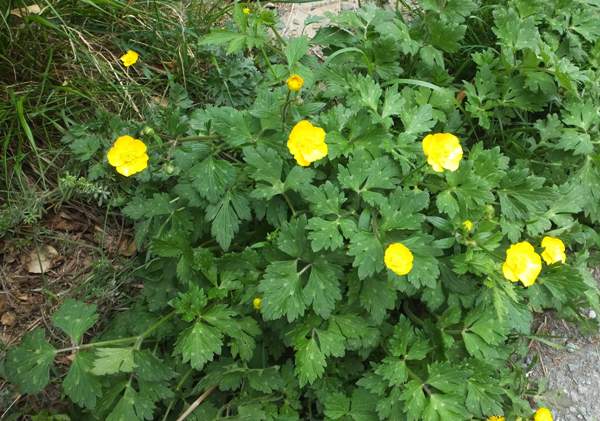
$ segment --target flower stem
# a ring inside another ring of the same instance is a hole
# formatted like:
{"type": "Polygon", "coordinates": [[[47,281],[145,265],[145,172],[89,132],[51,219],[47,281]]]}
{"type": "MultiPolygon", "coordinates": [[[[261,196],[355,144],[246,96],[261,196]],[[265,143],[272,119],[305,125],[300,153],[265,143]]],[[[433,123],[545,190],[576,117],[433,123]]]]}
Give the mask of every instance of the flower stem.
{"type": "Polygon", "coordinates": [[[291,201],[285,192],[281,194],[282,195],[287,203],[292,212],[293,217],[294,216],[296,215],[296,211],[291,201]]]}

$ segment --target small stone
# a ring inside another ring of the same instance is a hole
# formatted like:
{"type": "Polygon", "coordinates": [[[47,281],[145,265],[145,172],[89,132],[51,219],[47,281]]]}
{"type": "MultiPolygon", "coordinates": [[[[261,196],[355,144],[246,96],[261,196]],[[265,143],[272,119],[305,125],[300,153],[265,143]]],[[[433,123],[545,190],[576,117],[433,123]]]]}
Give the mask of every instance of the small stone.
{"type": "Polygon", "coordinates": [[[576,411],[578,410],[574,407],[569,407],[569,412],[574,413],[578,412],[576,411]]]}
{"type": "Polygon", "coordinates": [[[591,319],[596,319],[597,315],[595,311],[593,310],[589,310],[588,317],[591,319]]]}
{"type": "Polygon", "coordinates": [[[580,348],[575,344],[570,342],[566,344],[566,348],[568,352],[574,352],[580,348]]]}
{"type": "Polygon", "coordinates": [[[576,371],[578,367],[577,364],[572,363],[568,363],[568,368],[571,372],[575,372],[576,371]]]}

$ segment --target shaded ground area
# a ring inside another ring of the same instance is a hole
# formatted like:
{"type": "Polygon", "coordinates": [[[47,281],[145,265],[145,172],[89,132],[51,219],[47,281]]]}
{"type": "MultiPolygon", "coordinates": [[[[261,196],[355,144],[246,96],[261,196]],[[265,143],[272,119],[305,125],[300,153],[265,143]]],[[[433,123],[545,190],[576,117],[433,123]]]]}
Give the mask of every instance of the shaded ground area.
{"type": "MultiPolygon", "coordinates": [[[[75,296],[96,305],[101,313],[118,310],[128,302],[131,289],[127,286],[134,261],[130,258],[136,252],[134,243],[120,216],[102,215],[95,204],[67,205],[30,225],[22,225],[0,240],[0,361],[4,351],[21,340],[26,333],[39,327],[44,328],[53,335],[55,340],[64,341],[63,336],[54,334],[50,318],[56,308],[67,298],[75,296]]],[[[21,396],[2,379],[0,371],[0,419],[12,407],[23,406],[37,410],[53,408],[60,402],[61,389],[51,385],[38,395],[21,396]]],[[[63,361],[66,368],[71,361],[63,361]]]]}

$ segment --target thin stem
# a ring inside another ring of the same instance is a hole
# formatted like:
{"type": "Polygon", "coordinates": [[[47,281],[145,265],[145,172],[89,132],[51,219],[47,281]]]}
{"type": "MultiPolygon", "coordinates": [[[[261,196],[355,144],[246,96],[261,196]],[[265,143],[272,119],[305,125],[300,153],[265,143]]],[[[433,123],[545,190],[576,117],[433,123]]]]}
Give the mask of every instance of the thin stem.
{"type": "Polygon", "coordinates": [[[429,396],[430,394],[431,396],[431,392],[427,384],[415,373],[407,366],[406,365],[406,369],[409,376],[415,380],[422,384],[423,388],[429,396]]]}
{"type": "Polygon", "coordinates": [[[176,421],[182,421],[186,419],[208,396],[215,390],[216,386],[213,386],[208,389],[202,394],[189,406],[187,410],[182,413],[177,419],[176,421]]]}
{"type": "Polygon", "coordinates": [[[112,345],[131,342],[135,341],[140,337],[136,336],[121,338],[85,344],[60,349],[55,352],[58,353],[76,351],[96,347],[112,345]]]}
{"type": "Polygon", "coordinates": [[[416,315],[409,306],[408,301],[404,300],[406,301],[403,301],[403,309],[405,313],[409,318],[412,321],[419,326],[422,327],[424,326],[424,322],[417,316],[416,315]]]}
{"type": "Polygon", "coordinates": [[[276,26],[270,26],[271,31],[272,30],[276,37],[283,47],[286,47],[287,45],[286,41],[284,40],[275,27],[276,26]]]}
{"type": "Polygon", "coordinates": [[[277,79],[277,75],[272,65],[264,48],[264,47],[261,46],[260,49],[267,64],[272,74],[274,79],[277,79]]]}
{"type": "Polygon", "coordinates": [[[144,339],[166,322],[176,314],[175,309],[153,324],[142,333],[138,338],[135,345],[135,349],[140,349],[142,343],[144,339]]]}
{"type": "Polygon", "coordinates": [[[293,216],[297,215],[296,214],[296,211],[294,207],[291,202],[291,201],[285,192],[281,194],[282,195],[290,208],[292,212],[293,216]]]}
{"type": "MultiPolygon", "coordinates": [[[[179,392],[185,382],[194,370],[193,368],[190,368],[181,378],[176,387],[175,392],[179,392]]],[[[162,421],[166,421],[171,410],[177,400],[177,398],[173,398],[169,404],[162,419],[162,421]]]]}

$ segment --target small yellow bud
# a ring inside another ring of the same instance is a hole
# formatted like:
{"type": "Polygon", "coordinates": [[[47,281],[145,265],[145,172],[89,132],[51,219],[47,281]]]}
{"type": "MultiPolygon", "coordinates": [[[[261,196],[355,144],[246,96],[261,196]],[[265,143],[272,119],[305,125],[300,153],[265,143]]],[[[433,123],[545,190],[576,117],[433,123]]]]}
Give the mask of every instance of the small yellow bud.
{"type": "Polygon", "coordinates": [[[251,9],[247,7],[246,7],[242,9],[243,14],[248,15],[251,13],[251,9]]]}
{"type": "Polygon", "coordinates": [[[304,79],[299,75],[297,74],[293,74],[288,78],[286,82],[289,90],[295,92],[299,91],[302,87],[304,83],[304,79]]]}
{"type": "Polygon", "coordinates": [[[254,298],[252,303],[255,310],[260,310],[262,305],[262,299],[259,297],[255,297],[257,298],[254,298]]]}
{"type": "Polygon", "coordinates": [[[465,230],[465,231],[470,232],[474,229],[473,228],[474,225],[472,221],[467,219],[462,224],[462,225],[465,230]]]}

